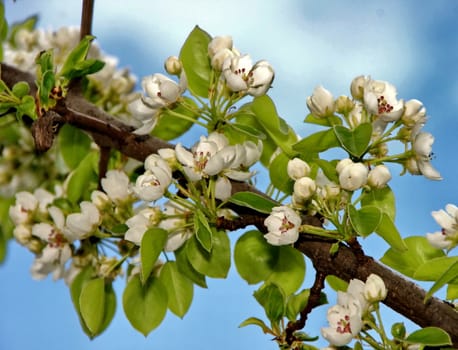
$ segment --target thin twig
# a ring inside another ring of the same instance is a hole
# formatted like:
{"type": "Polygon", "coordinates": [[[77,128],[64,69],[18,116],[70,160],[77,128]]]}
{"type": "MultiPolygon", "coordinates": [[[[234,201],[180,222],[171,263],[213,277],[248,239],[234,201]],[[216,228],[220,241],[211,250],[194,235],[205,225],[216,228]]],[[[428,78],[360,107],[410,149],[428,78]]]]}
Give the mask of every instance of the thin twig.
{"type": "Polygon", "coordinates": [[[94,8],[94,0],[83,0],[82,5],[81,27],[80,28],[80,39],[82,39],[87,35],[91,35],[92,31],[92,27],[94,8]]]}

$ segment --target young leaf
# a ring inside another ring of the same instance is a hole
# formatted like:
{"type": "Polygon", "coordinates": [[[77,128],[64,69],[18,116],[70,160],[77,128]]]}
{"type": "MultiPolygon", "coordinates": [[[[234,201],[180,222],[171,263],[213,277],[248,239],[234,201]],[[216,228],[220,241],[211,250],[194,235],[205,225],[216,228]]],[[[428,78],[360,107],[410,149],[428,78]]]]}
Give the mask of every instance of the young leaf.
{"type": "Polygon", "coordinates": [[[245,232],[237,241],[234,250],[234,261],[238,272],[245,281],[250,284],[256,284],[266,279],[273,272],[273,267],[278,259],[279,251],[278,247],[268,244],[262,233],[256,230],[245,232]]]}
{"type": "Polygon", "coordinates": [[[152,277],[147,280],[145,284],[142,284],[138,275],[131,277],[123,293],[123,307],[127,318],[134,328],[146,336],[161,323],[165,316],[167,310],[168,300],[167,290],[159,279],[152,277]]]}
{"type": "Polygon", "coordinates": [[[425,327],[425,328],[415,331],[410,334],[406,337],[405,341],[414,344],[419,344],[429,346],[433,346],[450,345],[452,344],[451,339],[447,332],[446,332],[440,328],[436,327],[425,327]]]}
{"type": "Polygon", "coordinates": [[[204,249],[209,253],[211,252],[212,248],[212,231],[207,219],[200,209],[196,209],[194,216],[194,232],[196,233],[196,237],[199,242],[204,249]]]}
{"type": "Polygon", "coordinates": [[[250,208],[255,210],[261,213],[270,214],[273,207],[278,204],[267,198],[252,192],[246,192],[242,191],[236,193],[229,198],[229,202],[233,203],[237,205],[250,208]]]}
{"type": "Polygon", "coordinates": [[[326,130],[320,131],[310,135],[310,136],[304,138],[295,144],[293,145],[293,149],[301,154],[301,158],[309,159],[308,154],[313,156],[319,153],[335,147],[339,147],[339,142],[332,128],[326,130]]]}
{"type": "Polygon", "coordinates": [[[226,278],[230,267],[231,256],[230,255],[230,243],[227,234],[223,231],[218,231],[214,230],[212,237],[212,243],[213,245],[211,253],[205,250],[198,241],[196,236],[194,235],[187,241],[186,248],[187,256],[194,269],[204,275],[215,278],[226,278]]]}
{"type": "Polygon", "coordinates": [[[175,261],[167,261],[161,269],[159,279],[166,288],[168,297],[168,308],[176,315],[182,319],[187,312],[193,299],[193,283],[185,276],[180,272],[175,261]]]}
{"type": "Polygon", "coordinates": [[[264,283],[258,290],[254,292],[254,296],[260,305],[264,308],[267,318],[274,324],[278,322],[285,314],[286,308],[286,298],[282,289],[273,283],[264,283]]]}
{"type": "Polygon", "coordinates": [[[336,125],[341,125],[342,123],[342,119],[334,115],[333,116],[322,118],[324,117],[316,117],[311,113],[306,116],[304,122],[308,123],[313,124],[330,127],[336,125]]]}
{"type": "Polygon", "coordinates": [[[372,134],[372,125],[369,123],[362,123],[353,130],[351,130],[343,126],[339,125],[334,126],[333,128],[337,138],[341,146],[351,155],[359,159],[366,151],[368,147],[372,134]]]}
{"type": "Polygon", "coordinates": [[[351,224],[355,230],[358,234],[364,237],[370,234],[376,230],[382,220],[382,213],[378,207],[372,206],[365,206],[358,210],[351,204],[349,207],[349,216],[351,224]]]}
{"type": "Polygon", "coordinates": [[[58,140],[59,149],[64,160],[66,165],[71,169],[75,169],[78,165],[88,153],[92,142],[90,138],[86,133],[79,129],[69,124],[64,124],[60,130],[58,136],[58,140]]]}
{"type": "Polygon", "coordinates": [[[89,337],[92,337],[92,333],[86,325],[81,313],[79,300],[84,284],[89,281],[93,277],[94,271],[92,267],[88,266],[81,271],[74,279],[70,287],[70,293],[72,302],[75,309],[79,318],[80,323],[83,330],[89,337]]]}
{"type": "Polygon", "coordinates": [[[265,140],[267,136],[265,136],[267,135],[258,129],[244,124],[234,122],[234,123],[227,124],[228,126],[233,128],[236,132],[242,133],[248,136],[252,137],[256,139],[265,140]]]}
{"type": "Polygon", "coordinates": [[[90,47],[91,43],[96,37],[88,35],[82,39],[74,49],[70,52],[59,73],[59,75],[70,79],[76,68],[81,62],[85,60],[90,47]]]}
{"type": "Polygon", "coordinates": [[[152,131],[152,135],[167,141],[172,140],[180,136],[190,129],[194,124],[192,120],[198,120],[198,114],[194,113],[192,109],[198,109],[193,99],[187,97],[183,97],[184,102],[178,103],[173,109],[162,109],[158,116],[158,120],[152,131]],[[181,114],[189,119],[184,119],[177,116],[176,114],[181,114]]]}
{"type": "Polygon", "coordinates": [[[287,170],[287,165],[290,158],[284,153],[279,153],[271,162],[269,168],[269,176],[270,180],[275,187],[281,191],[286,194],[290,194],[293,192],[294,182],[288,175],[287,170]]]}
{"type": "Polygon", "coordinates": [[[205,276],[193,268],[188,259],[186,251],[186,247],[187,243],[184,244],[184,245],[174,252],[177,266],[179,271],[197,285],[203,288],[207,288],[207,285],[205,276]]]}
{"type": "MultiPolygon", "coordinates": [[[[446,284],[458,279],[458,260],[454,260],[456,261],[448,268],[446,270],[440,277],[436,279],[435,283],[433,285],[427,293],[425,297],[426,300],[430,298],[435,292],[441,288],[446,284]]],[[[457,283],[458,281],[454,282],[457,283]]]]}
{"type": "Polygon", "coordinates": [[[104,321],[105,305],[105,283],[103,278],[98,278],[87,281],[82,287],[79,299],[79,303],[81,315],[92,336],[98,335],[104,321]]]}
{"type": "Polygon", "coordinates": [[[375,231],[378,235],[384,239],[391,247],[399,252],[403,252],[408,249],[405,243],[395,225],[392,219],[387,214],[383,213],[379,224],[375,231]]]}
{"type": "Polygon", "coordinates": [[[414,278],[415,273],[420,265],[432,259],[445,256],[445,253],[440,249],[435,248],[431,246],[425,237],[421,236],[413,236],[403,239],[408,249],[406,251],[400,252],[392,248],[388,249],[380,260],[381,262],[400,272],[409,277],[414,278]]]}
{"type": "Polygon", "coordinates": [[[328,275],[327,277],[326,275],[326,281],[329,286],[335,291],[341,291],[346,292],[348,287],[348,282],[347,282],[336,276],[332,275],[328,275]]]}
{"type": "Polygon", "coordinates": [[[380,209],[384,213],[388,215],[394,223],[396,212],[396,207],[394,193],[388,185],[384,187],[379,189],[372,189],[369,191],[363,191],[361,198],[361,202],[362,206],[374,206],[380,209]]]}
{"type": "Polygon", "coordinates": [[[145,283],[149,277],[162,250],[163,250],[168,238],[168,233],[166,230],[159,228],[149,228],[144,234],[141,241],[140,251],[141,263],[141,277],[142,283],[145,283]]]}
{"type": "MultiPolygon", "coordinates": [[[[418,280],[425,281],[436,281],[440,279],[448,270],[452,268],[452,271],[458,272],[458,256],[453,257],[451,256],[446,256],[442,257],[439,257],[429,260],[418,266],[416,272],[415,270],[414,278],[418,280]],[[453,268],[454,264],[456,266],[453,268]]],[[[448,276],[452,278],[450,282],[458,283],[458,273],[453,276],[452,277],[449,272],[448,276]]]]}
{"type": "Polygon", "coordinates": [[[297,291],[300,286],[301,286],[305,276],[306,266],[303,254],[302,254],[297,250],[290,246],[279,246],[278,259],[272,269],[272,274],[267,278],[266,283],[271,282],[281,287],[287,297],[297,291]]]}
{"type": "Polygon", "coordinates": [[[208,53],[208,45],[211,40],[211,36],[199,27],[196,26],[189,35],[186,40],[181,49],[179,57],[182,63],[187,79],[189,90],[196,95],[207,98],[210,85],[210,79],[212,70],[208,53]]]}
{"type": "Polygon", "coordinates": [[[309,297],[310,293],[310,289],[305,289],[300,292],[300,293],[292,295],[288,298],[286,308],[286,316],[290,321],[294,321],[296,320],[299,313],[304,309],[307,304],[309,297]]]}
{"type": "Polygon", "coordinates": [[[30,89],[29,84],[23,81],[15,84],[14,85],[12,89],[12,93],[18,98],[21,99],[29,93],[30,89]]]}
{"type": "Polygon", "coordinates": [[[247,319],[240,324],[239,327],[240,328],[244,327],[248,325],[255,325],[260,327],[264,333],[272,333],[272,331],[265,323],[265,322],[258,318],[255,317],[251,317],[247,319]]]}
{"type": "Polygon", "coordinates": [[[76,203],[83,198],[88,198],[91,192],[91,190],[96,188],[98,179],[95,170],[97,167],[98,156],[98,152],[93,151],[93,152],[88,153],[73,172],[68,183],[67,192],[67,197],[71,202],[76,203]]]}

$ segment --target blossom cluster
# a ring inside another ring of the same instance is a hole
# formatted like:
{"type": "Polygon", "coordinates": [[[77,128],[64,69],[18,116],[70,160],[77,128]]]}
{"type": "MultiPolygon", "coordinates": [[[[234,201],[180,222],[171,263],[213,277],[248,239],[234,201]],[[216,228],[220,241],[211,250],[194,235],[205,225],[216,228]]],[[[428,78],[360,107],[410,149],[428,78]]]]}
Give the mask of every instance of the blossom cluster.
{"type": "MultiPolygon", "coordinates": [[[[368,164],[379,163],[391,161],[401,163],[407,171],[415,175],[423,175],[429,179],[440,180],[441,176],[431,163],[434,138],[431,134],[422,130],[427,120],[425,108],[421,102],[414,99],[406,101],[397,98],[397,91],[395,86],[385,81],[374,80],[367,76],[358,76],[352,82],[350,87],[352,98],[340,95],[336,100],[329,91],[320,86],[315,89],[312,95],[307,98],[307,105],[312,115],[318,118],[329,118],[336,117],[336,113],[341,115],[341,119],[353,130],[363,123],[370,123],[372,127],[371,143],[368,152],[374,158],[357,161],[368,164]],[[388,141],[398,140],[404,144],[406,149],[404,153],[397,156],[390,155],[388,159],[388,141]],[[392,134],[397,130],[395,138],[392,134]]],[[[360,188],[369,180],[369,185],[382,186],[385,181],[380,184],[368,179],[368,165],[365,170],[359,165],[355,164],[345,170],[339,171],[339,177],[342,187],[350,191],[360,188]]],[[[377,171],[382,178],[389,178],[388,168],[385,168],[377,171]]]]}
{"type": "Polygon", "coordinates": [[[351,279],[346,292],[337,292],[337,304],[328,309],[327,317],[330,326],[321,329],[322,336],[335,346],[342,346],[347,344],[358,335],[364,325],[364,319],[367,318],[373,304],[385,299],[387,294],[387,290],[383,281],[377,274],[370,274],[365,283],[357,279],[351,279]]]}

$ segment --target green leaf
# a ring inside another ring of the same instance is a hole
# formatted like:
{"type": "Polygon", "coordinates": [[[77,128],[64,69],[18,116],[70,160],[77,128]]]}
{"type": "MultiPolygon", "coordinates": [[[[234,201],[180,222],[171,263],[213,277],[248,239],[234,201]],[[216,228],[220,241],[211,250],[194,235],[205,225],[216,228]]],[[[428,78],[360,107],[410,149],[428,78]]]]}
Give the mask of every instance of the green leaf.
{"type": "Polygon", "coordinates": [[[250,284],[255,284],[265,280],[272,272],[277,260],[278,260],[279,248],[268,244],[262,233],[257,230],[253,230],[245,233],[237,240],[234,250],[234,261],[238,272],[245,281],[250,284]]]}
{"type": "Polygon", "coordinates": [[[151,133],[151,135],[166,141],[172,140],[180,136],[190,129],[194,124],[193,120],[197,120],[199,115],[193,111],[198,109],[198,108],[194,101],[188,97],[182,97],[183,101],[177,104],[174,108],[168,109],[162,109],[159,113],[158,120],[151,133]],[[183,115],[189,119],[184,119],[177,116],[176,114],[183,115]]]}
{"type": "Polygon", "coordinates": [[[449,284],[447,288],[446,299],[449,300],[453,300],[458,299],[458,284],[449,284]]]}
{"type": "Polygon", "coordinates": [[[360,235],[364,237],[370,234],[376,230],[382,220],[382,213],[378,207],[372,206],[365,206],[358,210],[351,204],[348,209],[350,221],[355,231],[360,235]]]}
{"type": "Polygon", "coordinates": [[[211,74],[212,70],[208,53],[208,45],[211,40],[211,36],[199,27],[197,25],[189,35],[186,40],[181,49],[179,57],[182,63],[187,79],[189,90],[196,95],[207,98],[210,86],[211,74]]]}
{"type": "Polygon", "coordinates": [[[75,169],[88,153],[90,149],[91,145],[91,139],[86,133],[75,127],[69,124],[64,124],[59,132],[58,139],[58,143],[59,149],[64,160],[66,165],[71,169],[75,169]]]}
{"type": "Polygon", "coordinates": [[[316,117],[311,113],[306,116],[304,122],[312,124],[330,127],[336,125],[341,125],[343,120],[339,117],[334,115],[329,117],[324,118],[322,117],[316,117]]]}
{"type": "Polygon", "coordinates": [[[234,204],[252,209],[257,211],[261,213],[270,214],[273,207],[277,205],[277,203],[265,197],[255,193],[246,191],[242,191],[234,194],[230,197],[228,201],[234,204]]]}
{"type": "Polygon", "coordinates": [[[89,337],[93,337],[91,332],[86,325],[80,311],[80,305],[79,300],[81,293],[84,284],[89,281],[93,277],[94,271],[92,267],[88,266],[81,271],[74,279],[70,287],[71,300],[79,318],[80,323],[83,330],[89,337]]]}
{"type": "Polygon", "coordinates": [[[405,341],[414,344],[419,344],[429,346],[452,345],[451,339],[447,332],[446,332],[440,328],[434,327],[427,327],[413,332],[406,337],[405,341]]]}
{"type": "Polygon", "coordinates": [[[248,325],[255,325],[260,327],[264,333],[272,333],[271,329],[265,324],[265,322],[258,318],[254,317],[251,317],[247,319],[240,324],[239,327],[240,328],[244,327],[248,325]]]}
{"type": "Polygon", "coordinates": [[[338,161],[336,160],[329,161],[321,159],[314,159],[313,162],[315,162],[323,172],[326,177],[331,181],[337,184],[339,183],[339,179],[338,174],[336,168],[338,161]]]}
{"type": "Polygon", "coordinates": [[[393,249],[399,252],[403,252],[408,249],[393,221],[387,214],[383,213],[381,220],[378,226],[375,231],[378,235],[384,239],[393,249]]]}
{"type": "Polygon", "coordinates": [[[284,153],[279,153],[271,162],[269,166],[269,176],[270,180],[275,187],[284,193],[289,194],[293,193],[294,181],[288,176],[287,169],[287,165],[290,158],[284,153]]]}
{"type": "Polygon", "coordinates": [[[334,132],[342,147],[351,155],[355,157],[359,158],[364,155],[368,148],[371,139],[372,133],[372,125],[369,123],[362,123],[352,130],[340,125],[333,126],[334,132]]]}
{"type": "Polygon", "coordinates": [[[3,231],[4,231],[2,227],[0,225],[0,265],[4,262],[7,252],[7,239],[3,231]]]}
{"type": "MultiPolygon", "coordinates": [[[[13,231],[15,226],[10,218],[9,213],[9,207],[15,203],[15,199],[14,197],[6,198],[0,196],[0,225],[3,236],[6,242],[8,240],[12,237],[13,231]]],[[[0,259],[1,262],[3,260],[1,259],[0,259]]]]}
{"type": "Polygon", "coordinates": [[[273,283],[267,283],[262,285],[258,290],[254,292],[254,296],[260,305],[264,308],[267,318],[274,324],[278,322],[285,314],[286,308],[286,298],[282,289],[273,283]]]}
{"type": "Polygon", "coordinates": [[[79,303],[81,315],[86,325],[92,336],[99,334],[99,331],[103,325],[105,309],[105,283],[103,278],[98,278],[87,281],[82,287],[79,299],[79,303]]]}
{"type": "Polygon", "coordinates": [[[49,70],[43,73],[43,75],[39,85],[39,95],[41,106],[46,108],[50,106],[52,103],[49,97],[51,92],[55,85],[55,75],[53,71],[49,70]]]}
{"type": "Polygon", "coordinates": [[[21,119],[23,115],[26,115],[32,119],[36,121],[37,117],[36,105],[34,97],[33,97],[29,95],[25,95],[24,97],[23,95],[21,102],[16,108],[16,117],[19,121],[21,119]]]}
{"type": "Polygon", "coordinates": [[[234,123],[227,124],[228,126],[232,128],[237,132],[239,132],[256,139],[265,140],[267,137],[265,133],[264,133],[258,129],[244,124],[234,122],[234,123]]]}
{"type": "Polygon", "coordinates": [[[35,27],[38,20],[38,15],[32,15],[34,16],[30,16],[19,22],[13,23],[10,28],[8,39],[9,43],[14,47],[17,47],[15,41],[16,34],[21,30],[24,29],[28,31],[32,31],[35,27]]]}
{"type": "Polygon", "coordinates": [[[74,203],[78,203],[80,199],[89,198],[92,189],[96,188],[98,179],[97,175],[94,169],[97,169],[98,152],[92,151],[85,156],[70,176],[68,183],[67,190],[67,196],[70,201],[74,203]]]}
{"type": "Polygon", "coordinates": [[[12,92],[17,98],[22,99],[22,97],[23,97],[29,94],[30,88],[27,82],[22,81],[15,84],[14,85],[12,89],[12,92]]]}
{"type": "MultiPolygon", "coordinates": [[[[455,262],[449,267],[442,274],[439,278],[437,278],[435,282],[428,292],[427,293],[425,297],[425,300],[429,299],[432,295],[446,284],[458,279],[458,260],[456,259],[455,258],[455,262]]],[[[455,281],[456,284],[458,281],[455,281]]]]}
{"type": "Polygon", "coordinates": [[[95,59],[88,59],[75,64],[75,66],[64,76],[69,80],[77,78],[86,76],[97,72],[101,70],[105,66],[105,62],[95,59]]]}
{"type": "Polygon", "coordinates": [[[271,275],[267,278],[266,283],[271,282],[281,287],[287,297],[297,291],[302,284],[305,276],[306,267],[303,254],[291,246],[279,246],[278,258],[274,266],[273,265],[271,275]]]}
{"type": "Polygon", "coordinates": [[[212,249],[212,230],[209,224],[207,219],[201,210],[197,209],[194,215],[194,230],[197,239],[201,245],[206,251],[210,253],[212,249]]]}
{"type": "Polygon", "coordinates": [[[75,69],[81,62],[85,60],[90,47],[91,43],[96,37],[88,35],[82,39],[74,49],[70,52],[61,69],[58,75],[71,79],[72,74],[74,74],[75,69]]]}
{"type": "Polygon", "coordinates": [[[307,155],[315,156],[316,154],[327,150],[339,146],[339,142],[332,128],[326,130],[320,131],[310,135],[310,136],[304,138],[295,144],[293,145],[293,149],[301,154],[301,158],[306,159],[310,159],[307,155]]]}
{"type": "Polygon", "coordinates": [[[230,267],[231,258],[230,251],[230,243],[227,234],[223,231],[213,231],[212,242],[213,245],[211,253],[205,250],[198,241],[196,235],[193,235],[188,241],[186,245],[186,250],[189,261],[195,270],[204,275],[215,278],[226,278],[230,267]]]}
{"type": "MultiPolygon", "coordinates": [[[[442,277],[445,272],[454,265],[458,263],[458,257],[445,256],[431,259],[418,266],[416,272],[415,270],[414,278],[418,280],[427,281],[435,281],[442,277]]],[[[454,282],[458,283],[458,273],[449,281],[453,281],[453,279],[457,279],[454,282]]],[[[457,271],[458,267],[457,265],[454,269],[457,271]]]]}
{"type": "Polygon", "coordinates": [[[141,263],[141,277],[142,283],[145,283],[153,270],[159,256],[162,251],[163,250],[168,238],[168,233],[166,230],[159,228],[149,228],[144,234],[141,241],[140,251],[141,263]]]}
{"type": "Polygon", "coordinates": [[[180,272],[175,261],[168,261],[161,268],[159,279],[165,287],[168,297],[168,308],[176,315],[181,318],[187,313],[193,299],[193,283],[185,276],[180,272]]]}
{"type": "Polygon", "coordinates": [[[395,197],[393,192],[389,186],[384,187],[379,189],[364,190],[361,197],[361,202],[362,206],[374,206],[380,209],[384,213],[388,215],[394,223],[396,212],[396,206],[395,197]]]}
{"type": "Polygon", "coordinates": [[[388,249],[384,255],[380,260],[385,264],[409,277],[413,278],[415,273],[420,265],[432,259],[445,256],[445,254],[441,249],[433,248],[424,236],[413,236],[403,239],[408,249],[404,252],[400,252],[392,248],[388,249]]]}
{"type": "Polygon", "coordinates": [[[341,291],[346,292],[348,287],[348,282],[347,282],[336,276],[332,275],[328,275],[327,277],[326,275],[326,281],[331,288],[335,291],[341,291]]]}
{"type": "Polygon", "coordinates": [[[193,282],[199,286],[203,288],[207,288],[206,280],[204,275],[196,271],[190,263],[188,259],[186,251],[186,247],[187,243],[184,244],[184,245],[174,252],[178,269],[179,271],[193,282]]]}
{"type": "Polygon", "coordinates": [[[143,286],[138,275],[133,275],[129,281],[123,293],[123,307],[127,318],[134,328],[146,336],[161,323],[165,316],[168,304],[168,299],[167,290],[159,279],[153,277],[147,280],[143,286]]]}
{"type": "Polygon", "coordinates": [[[300,292],[300,293],[292,295],[288,298],[286,308],[286,316],[289,320],[294,322],[297,318],[298,314],[304,309],[307,304],[309,297],[310,293],[310,289],[305,289],[300,292]]]}

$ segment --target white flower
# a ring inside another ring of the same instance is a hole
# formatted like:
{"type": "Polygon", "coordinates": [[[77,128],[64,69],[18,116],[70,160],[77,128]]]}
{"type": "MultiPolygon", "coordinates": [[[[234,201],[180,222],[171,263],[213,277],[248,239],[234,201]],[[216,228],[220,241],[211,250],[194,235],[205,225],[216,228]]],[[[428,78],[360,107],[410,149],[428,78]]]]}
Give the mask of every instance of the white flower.
{"type": "Polygon", "coordinates": [[[450,249],[458,244],[458,207],[452,204],[446,204],[445,210],[433,211],[432,215],[438,224],[442,227],[441,231],[433,233],[427,233],[426,237],[432,246],[441,249],[450,249]]]}
{"type": "Polygon", "coordinates": [[[221,176],[219,176],[216,181],[215,184],[215,198],[222,200],[226,200],[231,196],[232,186],[230,181],[227,177],[221,176]]]}
{"type": "Polygon", "coordinates": [[[133,118],[133,126],[137,128],[133,132],[134,134],[141,135],[145,135],[150,133],[154,128],[158,120],[157,116],[158,108],[151,108],[144,103],[142,99],[138,99],[131,102],[127,107],[128,111],[129,111],[133,118]]]}
{"type": "Polygon", "coordinates": [[[339,182],[341,187],[346,190],[350,191],[354,191],[360,188],[366,184],[368,175],[368,167],[361,163],[352,163],[347,165],[340,171],[339,178],[339,182]]]}
{"type": "Polygon", "coordinates": [[[125,201],[130,198],[130,190],[129,186],[130,184],[128,176],[122,171],[116,170],[109,170],[101,181],[102,188],[111,200],[116,203],[121,203],[125,201]]]}
{"type": "Polygon", "coordinates": [[[273,207],[271,214],[265,219],[264,224],[267,227],[268,233],[264,236],[271,245],[285,245],[295,243],[299,236],[299,228],[301,224],[301,218],[294,210],[286,206],[273,207]]]}
{"type": "Polygon", "coordinates": [[[162,197],[170,184],[172,179],[171,172],[166,169],[158,167],[154,167],[150,170],[146,170],[144,174],[140,175],[136,180],[135,185],[133,189],[136,195],[141,199],[145,201],[153,201],[157,200],[162,197]]]}
{"type": "Polygon", "coordinates": [[[380,117],[383,121],[387,122],[396,121],[402,116],[404,109],[404,104],[403,100],[397,100],[397,92],[395,86],[387,82],[369,79],[364,83],[364,103],[367,110],[371,113],[380,117]]]}
{"type": "Polygon", "coordinates": [[[405,102],[405,108],[404,112],[402,116],[402,122],[408,127],[413,127],[416,125],[423,125],[426,121],[426,110],[421,101],[414,99],[405,102]]]}
{"type": "Polygon", "coordinates": [[[233,41],[231,36],[215,36],[210,42],[208,45],[208,54],[210,58],[212,58],[219,52],[223,50],[232,50],[233,46],[233,41]]]}
{"type": "Polygon", "coordinates": [[[258,61],[255,65],[252,65],[252,61],[249,55],[240,56],[236,55],[235,56],[226,58],[222,66],[223,74],[229,89],[234,92],[244,91],[253,96],[261,96],[269,89],[274,78],[274,71],[271,65],[265,60],[258,61]]]}
{"type": "Polygon", "coordinates": [[[328,90],[321,86],[319,86],[314,89],[312,96],[307,97],[306,103],[310,111],[314,116],[319,117],[325,117],[329,116],[333,114],[335,110],[335,104],[333,96],[328,90]]]}
{"type": "Polygon", "coordinates": [[[364,296],[368,302],[372,303],[384,300],[387,295],[387,291],[386,287],[382,278],[375,274],[370,274],[366,281],[364,288],[364,296]]]}
{"type": "Polygon", "coordinates": [[[351,279],[348,285],[346,293],[338,292],[338,304],[344,305],[348,304],[349,300],[348,299],[348,295],[350,295],[354,298],[358,300],[361,313],[363,314],[368,310],[369,304],[367,300],[364,295],[365,286],[364,282],[358,279],[351,279]]]}
{"type": "Polygon", "coordinates": [[[81,212],[69,214],[66,219],[65,235],[72,240],[78,240],[86,238],[95,231],[99,224],[100,224],[101,218],[99,211],[95,205],[92,202],[84,201],[80,203],[81,212]]]}
{"type": "Polygon", "coordinates": [[[289,177],[294,180],[298,180],[298,179],[309,175],[310,173],[310,166],[304,161],[299,158],[294,158],[290,160],[289,159],[287,166],[287,172],[289,177]]]}
{"type": "Polygon", "coordinates": [[[140,246],[144,234],[149,228],[156,227],[159,222],[160,218],[160,210],[156,207],[146,207],[138,212],[137,214],[127,220],[126,224],[129,228],[125,234],[125,239],[132,242],[138,246],[140,246]]]}
{"type": "Polygon", "coordinates": [[[369,171],[367,182],[368,185],[374,188],[381,188],[385,187],[387,183],[391,180],[391,175],[389,169],[384,165],[378,165],[369,171]]]}
{"type": "Polygon", "coordinates": [[[15,197],[16,201],[15,205],[11,206],[9,209],[9,215],[11,219],[15,225],[23,224],[31,220],[31,216],[36,209],[38,205],[38,201],[34,195],[29,192],[23,191],[17,193],[15,197]]]}
{"type": "Polygon", "coordinates": [[[293,189],[293,198],[299,203],[303,202],[312,197],[315,192],[317,187],[315,181],[309,177],[303,177],[295,181],[293,189]]]}
{"type": "MultiPolygon", "coordinates": [[[[414,135],[413,143],[412,147],[415,155],[416,163],[419,172],[427,178],[433,180],[441,180],[442,178],[439,172],[431,166],[432,150],[432,145],[434,142],[434,138],[432,134],[425,132],[418,132],[418,134],[414,135]]],[[[415,174],[415,169],[408,169],[411,173],[415,174]]]]}
{"type": "Polygon", "coordinates": [[[143,96],[143,102],[149,107],[153,109],[165,107],[171,103],[176,102],[185,90],[186,86],[185,87],[186,80],[181,78],[179,83],[177,83],[163,74],[157,73],[156,74],[143,78],[142,83],[142,87],[145,92],[147,96],[143,96]]]}
{"type": "Polygon", "coordinates": [[[320,329],[322,334],[333,346],[342,346],[348,344],[360,331],[363,325],[360,305],[358,300],[349,293],[346,297],[347,304],[337,304],[328,309],[327,317],[330,327],[320,329]]]}
{"type": "Polygon", "coordinates": [[[169,233],[169,237],[167,242],[164,248],[165,251],[170,252],[174,251],[180,248],[192,235],[192,231],[185,227],[186,221],[185,217],[190,214],[185,208],[173,202],[168,202],[164,205],[164,209],[163,213],[166,219],[161,220],[158,227],[167,230],[169,233]]]}

